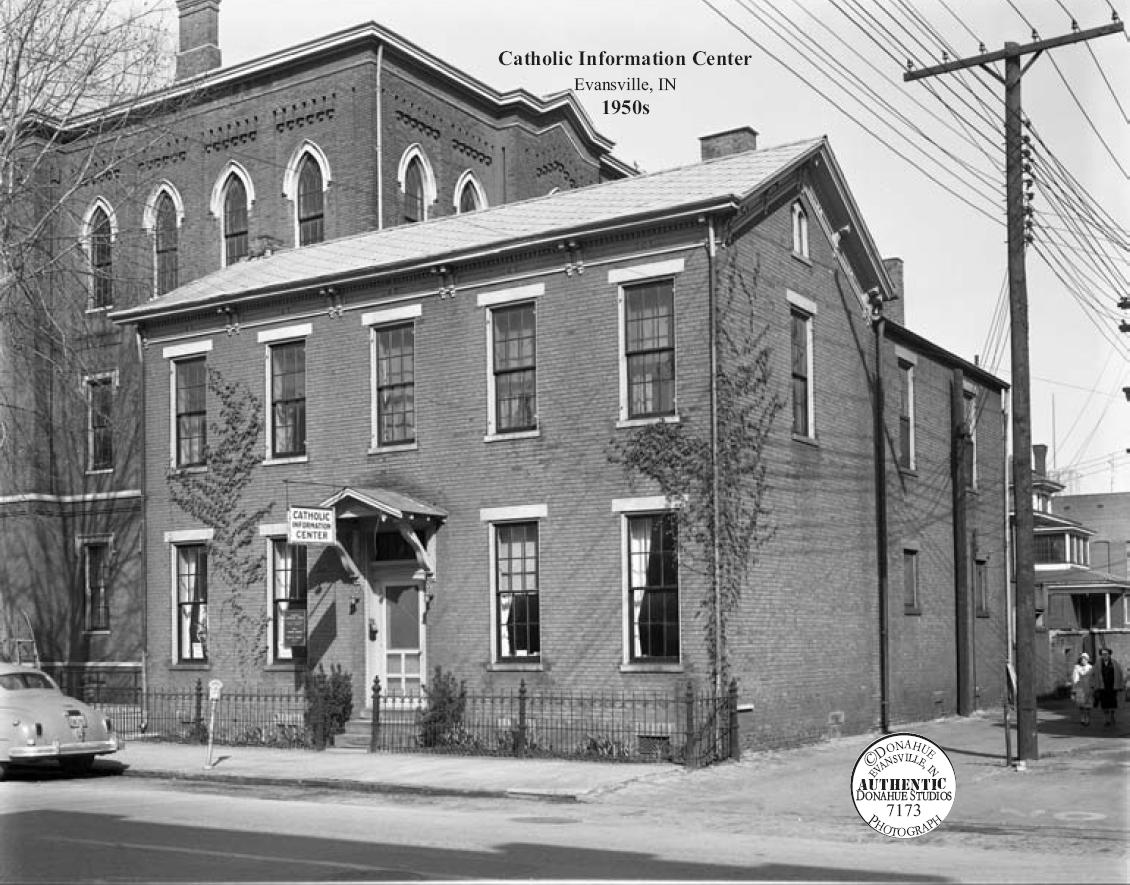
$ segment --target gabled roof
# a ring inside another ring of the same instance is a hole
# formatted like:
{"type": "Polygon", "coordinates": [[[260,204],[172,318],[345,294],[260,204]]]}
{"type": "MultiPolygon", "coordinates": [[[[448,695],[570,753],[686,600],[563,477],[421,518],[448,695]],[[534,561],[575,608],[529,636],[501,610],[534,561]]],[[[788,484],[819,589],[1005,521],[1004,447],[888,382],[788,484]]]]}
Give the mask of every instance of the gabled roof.
{"type": "Polygon", "coordinates": [[[324,501],[321,506],[325,508],[332,508],[344,503],[346,506],[359,505],[364,510],[376,511],[398,519],[422,516],[437,519],[442,522],[448,515],[445,511],[395,491],[381,488],[359,488],[347,487],[324,501]]]}
{"type": "Polygon", "coordinates": [[[1045,511],[1033,511],[1033,531],[1046,533],[1053,532],[1073,531],[1081,534],[1094,535],[1094,531],[1075,520],[1045,511]]]}
{"type": "Polygon", "coordinates": [[[817,153],[832,157],[825,138],[820,138],[731,155],[711,161],[567,191],[492,208],[369,232],[310,246],[278,252],[265,258],[240,262],[199,279],[144,304],[114,312],[110,317],[117,322],[133,322],[298,289],[311,289],[501,252],[563,237],[722,208],[732,208],[804,164],[817,153]]]}

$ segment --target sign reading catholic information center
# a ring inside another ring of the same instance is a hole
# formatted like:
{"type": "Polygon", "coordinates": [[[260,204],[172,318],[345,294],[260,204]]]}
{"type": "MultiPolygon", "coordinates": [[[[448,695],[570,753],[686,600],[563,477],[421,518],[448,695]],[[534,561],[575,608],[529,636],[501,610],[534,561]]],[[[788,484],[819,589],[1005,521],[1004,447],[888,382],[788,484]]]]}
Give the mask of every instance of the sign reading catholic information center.
{"type": "Polygon", "coordinates": [[[289,507],[287,513],[288,539],[289,544],[308,545],[336,544],[336,523],[333,509],[315,508],[289,507]]]}

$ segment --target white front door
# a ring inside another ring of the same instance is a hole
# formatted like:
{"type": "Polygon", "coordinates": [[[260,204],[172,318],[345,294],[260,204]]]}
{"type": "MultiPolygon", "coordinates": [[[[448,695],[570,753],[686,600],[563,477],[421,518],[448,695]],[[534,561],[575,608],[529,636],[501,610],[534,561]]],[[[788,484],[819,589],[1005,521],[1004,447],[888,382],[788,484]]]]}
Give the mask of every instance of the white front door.
{"type": "Polygon", "coordinates": [[[370,688],[374,677],[380,677],[382,696],[419,698],[425,669],[425,631],[423,619],[423,585],[420,581],[398,579],[390,575],[373,575],[377,579],[371,581],[374,591],[369,600],[366,660],[367,666],[367,681],[370,688]]]}

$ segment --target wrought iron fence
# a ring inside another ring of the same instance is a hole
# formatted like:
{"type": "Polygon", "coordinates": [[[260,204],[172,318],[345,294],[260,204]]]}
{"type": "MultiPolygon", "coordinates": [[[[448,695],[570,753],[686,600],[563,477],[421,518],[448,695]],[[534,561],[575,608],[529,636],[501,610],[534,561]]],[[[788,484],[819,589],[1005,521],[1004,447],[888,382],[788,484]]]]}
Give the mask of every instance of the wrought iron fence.
{"type": "Polygon", "coordinates": [[[634,762],[672,761],[693,766],[705,765],[737,755],[736,683],[722,696],[696,695],[691,687],[674,694],[585,694],[528,692],[524,680],[516,692],[484,694],[459,691],[456,695],[413,698],[381,694],[379,680],[373,685],[370,751],[388,751],[510,756],[536,756],[634,762]]]}
{"type": "Polygon", "coordinates": [[[290,747],[309,747],[313,742],[307,720],[306,698],[302,692],[272,693],[255,690],[225,690],[214,704],[214,712],[203,683],[199,680],[189,689],[149,688],[143,692],[140,687],[104,688],[86,700],[109,715],[117,731],[127,739],[148,739],[189,743],[206,742],[211,732],[214,741],[221,744],[290,747]]]}

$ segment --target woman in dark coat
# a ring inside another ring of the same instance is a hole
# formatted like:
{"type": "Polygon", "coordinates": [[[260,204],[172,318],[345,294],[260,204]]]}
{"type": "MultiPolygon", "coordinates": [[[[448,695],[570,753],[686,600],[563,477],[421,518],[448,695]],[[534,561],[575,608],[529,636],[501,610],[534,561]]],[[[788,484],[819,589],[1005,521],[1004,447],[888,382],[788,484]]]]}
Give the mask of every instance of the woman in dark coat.
{"type": "Polygon", "coordinates": [[[1101,648],[1099,662],[1095,664],[1091,675],[1093,688],[1097,696],[1098,704],[1104,712],[1106,726],[1114,726],[1119,694],[1125,689],[1124,677],[1121,665],[1113,658],[1110,648],[1101,648]]]}

